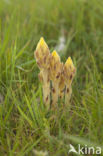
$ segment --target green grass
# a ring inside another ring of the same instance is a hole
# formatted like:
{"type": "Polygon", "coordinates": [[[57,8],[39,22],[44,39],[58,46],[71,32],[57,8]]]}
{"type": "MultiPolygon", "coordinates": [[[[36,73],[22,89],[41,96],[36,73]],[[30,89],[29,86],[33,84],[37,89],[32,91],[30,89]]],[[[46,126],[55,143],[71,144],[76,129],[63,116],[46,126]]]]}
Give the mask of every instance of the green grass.
{"type": "Polygon", "coordinates": [[[30,156],[34,155],[33,150],[42,151],[47,151],[50,156],[67,156],[70,143],[76,147],[79,142],[82,145],[100,146],[103,147],[103,0],[65,0],[61,1],[45,0],[14,0],[8,1],[4,0],[0,0],[0,95],[3,99],[0,103],[0,156],[8,155],[9,156],[30,156]],[[62,27],[65,32],[66,42],[64,54],[61,58],[63,62],[65,61],[68,56],[71,56],[77,69],[76,77],[73,83],[73,91],[70,108],[65,109],[61,106],[54,112],[47,112],[43,105],[42,88],[38,78],[38,74],[39,70],[34,59],[34,52],[37,43],[41,36],[43,36],[48,44],[51,52],[58,42],[58,39],[61,33],[62,27]]]}

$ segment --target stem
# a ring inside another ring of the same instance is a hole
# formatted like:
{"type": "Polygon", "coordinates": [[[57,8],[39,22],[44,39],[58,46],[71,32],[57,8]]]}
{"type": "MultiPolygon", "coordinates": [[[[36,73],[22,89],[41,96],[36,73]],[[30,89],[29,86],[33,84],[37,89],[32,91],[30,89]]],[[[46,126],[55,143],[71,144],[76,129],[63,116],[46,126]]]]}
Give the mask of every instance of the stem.
{"type": "Polygon", "coordinates": [[[59,98],[62,99],[64,98],[64,92],[65,86],[64,79],[64,75],[61,75],[59,85],[59,98]]]}
{"type": "Polygon", "coordinates": [[[43,81],[43,99],[45,104],[48,110],[50,107],[50,83],[49,78],[48,71],[43,69],[42,71],[43,81]]]}
{"type": "Polygon", "coordinates": [[[59,88],[58,82],[56,81],[52,81],[52,107],[55,108],[56,108],[58,100],[59,88]]]}
{"type": "Polygon", "coordinates": [[[63,99],[64,95],[64,88],[60,90],[59,88],[59,98],[62,99],[63,99]]]}
{"type": "Polygon", "coordinates": [[[66,86],[65,97],[65,103],[67,106],[70,102],[71,95],[72,93],[72,91],[71,84],[70,86],[66,86]]]}

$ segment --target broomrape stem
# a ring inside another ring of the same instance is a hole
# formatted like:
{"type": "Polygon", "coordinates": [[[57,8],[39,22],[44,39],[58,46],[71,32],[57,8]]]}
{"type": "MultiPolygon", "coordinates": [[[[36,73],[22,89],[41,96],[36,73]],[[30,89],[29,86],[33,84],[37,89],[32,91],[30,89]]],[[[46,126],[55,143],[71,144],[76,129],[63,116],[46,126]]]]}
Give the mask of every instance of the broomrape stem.
{"type": "Polygon", "coordinates": [[[48,72],[47,70],[42,70],[43,86],[43,100],[46,107],[48,110],[50,107],[50,84],[48,72]]]}
{"type": "Polygon", "coordinates": [[[50,78],[52,82],[52,108],[56,108],[57,106],[58,99],[59,95],[59,86],[61,71],[62,65],[60,61],[60,57],[56,51],[54,50],[51,55],[50,66],[50,78]]]}
{"type": "Polygon", "coordinates": [[[64,97],[65,92],[64,94],[65,84],[64,87],[60,87],[59,85],[59,98],[61,99],[65,98],[64,97]]]}
{"type": "Polygon", "coordinates": [[[63,99],[64,95],[64,93],[61,89],[59,92],[59,95],[60,99],[63,99]]]}
{"type": "Polygon", "coordinates": [[[70,102],[72,91],[72,89],[71,84],[70,86],[66,86],[65,97],[65,103],[67,106],[70,102]]]}
{"type": "Polygon", "coordinates": [[[61,72],[59,86],[59,98],[62,99],[64,98],[64,94],[65,86],[64,79],[63,70],[62,68],[61,72]]]}
{"type": "Polygon", "coordinates": [[[43,84],[43,99],[45,104],[47,108],[48,110],[50,106],[50,87],[49,72],[48,70],[49,66],[49,62],[50,52],[48,46],[44,40],[45,39],[41,38],[37,45],[36,50],[34,54],[39,68],[40,69],[39,78],[40,80],[43,84]]]}
{"type": "Polygon", "coordinates": [[[64,66],[64,70],[65,82],[66,87],[65,96],[65,103],[67,106],[70,101],[71,96],[72,92],[72,87],[71,87],[73,79],[75,75],[76,70],[73,63],[71,58],[69,56],[64,66]]]}
{"type": "Polygon", "coordinates": [[[59,92],[59,85],[57,81],[52,81],[52,106],[54,109],[57,105],[59,92]]]}

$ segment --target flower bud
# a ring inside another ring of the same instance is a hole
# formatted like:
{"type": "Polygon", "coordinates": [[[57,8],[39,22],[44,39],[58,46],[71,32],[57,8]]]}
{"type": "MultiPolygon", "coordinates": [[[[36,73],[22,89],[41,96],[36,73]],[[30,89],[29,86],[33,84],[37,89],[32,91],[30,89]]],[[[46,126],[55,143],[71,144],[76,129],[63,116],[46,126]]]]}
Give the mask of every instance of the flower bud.
{"type": "Polygon", "coordinates": [[[71,57],[68,57],[68,58],[64,66],[64,72],[65,82],[71,84],[75,74],[76,70],[72,61],[71,57]]]}
{"type": "Polygon", "coordinates": [[[49,65],[50,52],[48,46],[44,40],[43,37],[42,37],[38,43],[36,49],[35,53],[34,53],[37,63],[39,67],[39,68],[43,68],[47,69],[49,65]]]}
{"type": "Polygon", "coordinates": [[[50,79],[53,80],[58,80],[60,76],[61,72],[62,65],[60,61],[60,58],[56,51],[53,51],[51,56],[50,63],[50,79]]]}

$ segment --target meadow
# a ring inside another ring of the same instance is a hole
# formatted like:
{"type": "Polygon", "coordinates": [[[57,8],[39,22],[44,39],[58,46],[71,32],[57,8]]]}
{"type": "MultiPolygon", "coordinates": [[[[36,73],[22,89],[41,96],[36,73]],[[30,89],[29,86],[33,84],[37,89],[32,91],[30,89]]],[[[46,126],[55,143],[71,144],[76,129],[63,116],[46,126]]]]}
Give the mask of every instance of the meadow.
{"type": "MultiPolygon", "coordinates": [[[[53,156],[68,156],[69,144],[72,144],[76,149],[78,144],[96,147],[99,146],[103,149],[103,1],[101,0],[54,0],[0,0],[0,156],[31,156],[35,155],[40,156],[44,156],[48,155],[53,156]],[[49,47],[51,52],[58,45],[59,37],[63,34],[65,38],[65,45],[63,51],[59,53],[63,62],[70,56],[73,60],[75,66],[77,70],[73,83],[73,92],[69,109],[61,106],[54,113],[51,109],[49,113],[44,106],[42,92],[42,85],[39,80],[38,77],[39,70],[34,57],[34,52],[37,44],[41,36],[43,36],[49,47]]],[[[71,152],[70,156],[75,155],[71,152]]]]}

